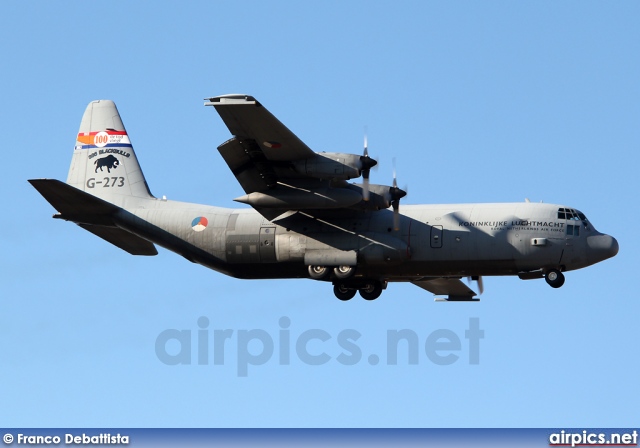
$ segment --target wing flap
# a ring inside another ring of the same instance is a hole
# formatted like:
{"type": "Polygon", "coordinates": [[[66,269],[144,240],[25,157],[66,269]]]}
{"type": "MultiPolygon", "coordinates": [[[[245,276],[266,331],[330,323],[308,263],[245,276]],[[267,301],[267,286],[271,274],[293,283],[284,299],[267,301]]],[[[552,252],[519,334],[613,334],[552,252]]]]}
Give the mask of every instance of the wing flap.
{"type": "Polygon", "coordinates": [[[234,137],[218,147],[220,153],[234,175],[246,193],[262,191],[274,186],[277,181],[272,169],[268,163],[260,163],[260,160],[264,157],[260,151],[252,154],[251,150],[246,150],[242,143],[238,138],[234,137]]]}

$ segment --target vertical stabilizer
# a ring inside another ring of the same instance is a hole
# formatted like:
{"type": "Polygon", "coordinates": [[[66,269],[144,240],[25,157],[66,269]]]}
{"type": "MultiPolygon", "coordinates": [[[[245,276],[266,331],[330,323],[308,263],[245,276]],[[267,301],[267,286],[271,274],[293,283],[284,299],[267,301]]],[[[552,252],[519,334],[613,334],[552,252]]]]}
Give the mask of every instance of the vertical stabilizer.
{"type": "Polygon", "coordinates": [[[130,197],[145,198],[153,198],[150,192],[134,151],[126,131],[114,102],[109,100],[98,100],[90,103],[85,110],[77,137],[67,183],[81,190],[120,206],[130,197]]]}

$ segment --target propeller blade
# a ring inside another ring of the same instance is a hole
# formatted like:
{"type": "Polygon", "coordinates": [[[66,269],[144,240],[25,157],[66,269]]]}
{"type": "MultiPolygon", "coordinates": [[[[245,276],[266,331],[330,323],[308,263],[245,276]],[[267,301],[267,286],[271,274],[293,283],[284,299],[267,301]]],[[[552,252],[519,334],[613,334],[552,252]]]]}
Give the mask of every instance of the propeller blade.
{"type": "Polygon", "coordinates": [[[392,170],[393,176],[393,187],[396,188],[397,188],[396,162],[396,158],[394,156],[392,159],[392,164],[393,172],[392,170]]]}
{"type": "Polygon", "coordinates": [[[368,142],[366,130],[365,128],[364,141],[364,153],[363,151],[364,157],[368,157],[368,142]]]}
{"type": "Polygon", "coordinates": [[[392,201],[393,215],[393,222],[394,230],[398,231],[400,227],[399,220],[399,199],[392,201]]]}
{"type": "Polygon", "coordinates": [[[407,192],[397,187],[397,180],[395,166],[395,158],[394,160],[393,181],[392,186],[389,190],[389,193],[393,210],[394,229],[397,231],[400,225],[399,213],[400,199],[406,196],[407,192]]]}
{"type": "Polygon", "coordinates": [[[369,172],[368,170],[363,173],[363,200],[365,201],[369,201],[370,197],[370,191],[369,176],[369,172]]]}
{"type": "Polygon", "coordinates": [[[365,131],[364,142],[364,149],[363,154],[360,158],[361,166],[361,171],[363,178],[363,200],[368,201],[370,197],[370,190],[369,183],[370,169],[377,165],[377,161],[369,157],[368,150],[368,141],[366,132],[365,131]]]}

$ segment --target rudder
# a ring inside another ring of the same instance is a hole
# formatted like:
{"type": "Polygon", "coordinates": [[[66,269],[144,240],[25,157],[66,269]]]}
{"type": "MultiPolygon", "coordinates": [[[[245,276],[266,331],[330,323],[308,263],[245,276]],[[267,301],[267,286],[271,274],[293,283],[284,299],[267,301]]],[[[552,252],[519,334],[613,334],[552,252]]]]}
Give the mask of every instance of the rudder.
{"type": "Polygon", "coordinates": [[[89,103],[83,116],[74,149],[72,161],[67,180],[67,184],[117,205],[123,205],[127,197],[148,198],[153,198],[145,179],[126,131],[114,102],[109,100],[98,100],[89,103]]]}

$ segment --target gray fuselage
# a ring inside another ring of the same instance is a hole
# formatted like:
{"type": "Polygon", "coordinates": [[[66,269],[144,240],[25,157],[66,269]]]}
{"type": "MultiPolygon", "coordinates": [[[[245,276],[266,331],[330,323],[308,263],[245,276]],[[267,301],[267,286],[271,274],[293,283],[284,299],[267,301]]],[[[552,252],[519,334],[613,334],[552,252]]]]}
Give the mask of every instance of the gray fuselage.
{"type": "Polygon", "coordinates": [[[441,205],[403,205],[399,230],[393,230],[391,210],[355,213],[352,217],[334,218],[330,222],[299,213],[273,224],[252,209],[232,209],[162,200],[149,200],[141,207],[122,212],[115,218],[118,226],[179,254],[190,260],[231,276],[248,279],[308,277],[306,257],[313,253],[326,254],[356,252],[357,268],[355,275],[392,281],[408,281],[422,277],[509,275],[551,268],[567,271],[588,266],[609,257],[617,246],[614,238],[599,233],[586,221],[558,218],[559,205],[536,203],[459,204],[441,205]],[[205,218],[207,225],[196,228],[192,225],[197,218],[205,218]],[[567,226],[579,227],[580,231],[567,232],[567,226]]]}

